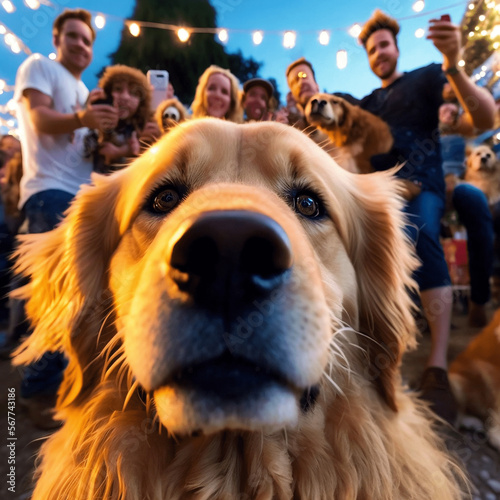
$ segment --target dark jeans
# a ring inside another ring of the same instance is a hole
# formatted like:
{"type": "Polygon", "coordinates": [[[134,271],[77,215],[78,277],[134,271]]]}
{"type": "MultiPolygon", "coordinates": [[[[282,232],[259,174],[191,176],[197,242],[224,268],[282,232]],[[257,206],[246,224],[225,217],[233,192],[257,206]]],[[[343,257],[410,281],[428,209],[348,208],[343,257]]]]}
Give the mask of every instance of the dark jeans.
{"type": "MultiPolygon", "coordinates": [[[[21,397],[28,398],[38,396],[48,396],[56,393],[62,380],[67,361],[61,352],[46,352],[40,360],[29,365],[25,370],[21,386],[21,397]]],[[[61,221],[63,214],[70,204],[74,195],[58,190],[47,190],[33,195],[28,199],[23,208],[25,216],[28,221],[28,233],[40,233],[50,231],[61,221]]]]}
{"type": "Polygon", "coordinates": [[[461,223],[465,226],[467,233],[467,246],[469,262],[470,288],[470,298],[474,303],[484,305],[490,298],[490,285],[489,281],[493,271],[493,252],[494,248],[493,223],[492,217],[485,194],[477,188],[468,184],[461,184],[454,188],[452,201],[461,223]]]}
{"type": "Polygon", "coordinates": [[[431,191],[422,191],[420,195],[408,202],[405,210],[407,214],[409,223],[406,227],[407,232],[415,243],[417,255],[421,262],[421,266],[416,272],[414,277],[417,282],[420,291],[446,286],[450,286],[451,282],[446,261],[440,240],[440,223],[445,207],[444,198],[431,191]]]}

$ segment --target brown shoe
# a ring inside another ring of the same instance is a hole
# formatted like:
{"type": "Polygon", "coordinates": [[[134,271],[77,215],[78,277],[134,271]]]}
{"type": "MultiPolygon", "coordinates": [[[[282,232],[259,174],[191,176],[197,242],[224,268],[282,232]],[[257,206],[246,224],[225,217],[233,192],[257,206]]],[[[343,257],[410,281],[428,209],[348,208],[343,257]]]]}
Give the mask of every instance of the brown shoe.
{"type": "Polygon", "coordinates": [[[420,399],[424,400],[430,403],[430,408],[438,417],[447,422],[452,426],[456,424],[458,412],[456,400],[452,394],[448,378],[447,371],[438,367],[428,367],[424,372],[422,376],[419,388],[420,395],[420,399]]]}
{"type": "Polygon", "coordinates": [[[62,422],[54,418],[54,409],[57,398],[54,394],[47,396],[38,396],[27,398],[19,397],[19,405],[26,410],[33,425],[39,429],[44,430],[53,430],[62,426],[62,422]]]}
{"type": "Polygon", "coordinates": [[[487,321],[486,308],[484,304],[479,304],[469,301],[469,319],[468,317],[469,326],[476,328],[481,328],[487,325],[487,321]]]}

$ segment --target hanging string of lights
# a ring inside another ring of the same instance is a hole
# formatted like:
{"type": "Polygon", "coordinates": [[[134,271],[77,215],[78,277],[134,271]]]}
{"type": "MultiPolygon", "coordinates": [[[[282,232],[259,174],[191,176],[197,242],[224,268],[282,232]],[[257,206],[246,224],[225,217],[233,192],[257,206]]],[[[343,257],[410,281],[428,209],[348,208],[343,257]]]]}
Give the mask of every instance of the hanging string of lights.
{"type": "MultiPolygon", "coordinates": [[[[272,30],[239,30],[227,28],[212,28],[177,26],[176,25],[126,19],[104,13],[91,11],[97,30],[105,27],[107,18],[123,22],[127,27],[131,36],[139,37],[142,30],[148,28],[168,30],[176,33],[180,41],[184,43],[188,41],[193,34],[211,34],[216,35],[221,43],[227,43],[230,35],[237,32],[249,33],[255,45],[260,45],[263,41],[265,36],[275,34],[282,36],[282,44],[285,49],[292,49],[296,45],[297,37],[313,33],[318,33],[318,42],[325,47],[330,43],[331,33],[335,31],[344,31],[356,39],[361,30],[361,25],[356,23],[348,27],[334,28],[330,30],[312,31],[299,31],[288,30],[284,31],[272,30]]],[[[402,21],[439,12],[443,12],[458,6],[468,4],[464,0],[429,11],[423,12],[425,5],[425,0],[417,0],[413,3],[412,8],[415,14],[397,19],[402,21]]],[[[30,55],[31,51],[5,24],[0,24],[0,33],[11,50],[16,53],[23,52],[30,55]]],[[[31,9],[36,10],[43,4],[54,9],[61,8],[58,4],[48,0],[24,0],[25,5],[31,9]]],[[[500,24],[489,30],[482,30],[478,33],[472,31],[469,37],[486,36],[493,38],[500,37],[500,24]]],[[[1,4],[7,13],[12,13],[16,10],[11,0],[1,0],[1,4]]],[[[488,7],[495,8],[500,14],[500,0],[488,1],[488,7]]],[[[347,52],[336,57],[343,64],[347,65],[347,52]]],[[[414,34],[419,39],[425,35],[425,30],[420,28],[414,34]]],[[[475,2],[470,2],[467,8],[474,10],[475,2]]]]}
{"type": "MultiPolygon", "coordinates": [[[[347,27],[333,28],[329,30],[305,30],[301,31],[289,30],[251,30],[233,29],[224,27],[212,28],[179,26],[170,24],[133,20],[99,12],[90,11],[93,17],[93,23],[97,29],[103,29],[109,19],[120,22],[127,27],[131,36],[139,37],[143,29],[158,29],[167,30],[175,33],[181,42],[185,43],[195,34],[212,34],[218,37],[220,43],[227,43],[231,34],[240,33],[248,33],[255,45],[260,45],[266,36],[277,35],[282,37],[282,44],[285,49],[292,49],[298,43],[296,38],[317,33],[319,45],[328,46],[333,32],[347,32],[352,38],[357,38],[361,30],[361,24],[355,23],[347,27]]],[[[416,0],[412,5],[414,14],[396,19],[400,22],[419,17],[431,15],[441,12],[446,12],[455,7],[464,6],[478,23],[468,34],[467,39],[467,45],[472,44],[479,39],[488,39],[491,43],[492,49],[496,51],[500,48],[500,0],[463,0],[432,10],[424,12],[425,0],[416,0]],[[489,10],[490,16],[489,22],[485,23],[484,7],[483,2],[489,10]]],[[[11,51],[17,54],[23,52],[28,55],[32,53],[29,47],[4,23],[0,23],[0,35],[11,51]]],[[[43,5],[55,10],[62,10],[62,6],[50,0],[23,0],[25,5],[32,10],[38,9],[43,5]]],[[[336,64],[339,69],[346,69],[348,62],[348,53],[344,48],[336,52],[336,64]]],[[[10,15],[15,12],[16,7],[11,0],[0,0],[0,5],[10,15]]],[[[12,91],[13,87],[7,85],[5,81],[0,79],[0,93],[12,91]]],[[[484,67],[473,76],[477,80],[481,78],[487,73],[484,67]]],[[[425,30],[419,27],[414,34],[418,39],[425,35],[425,30]]],[[[0,106],[0,113],[7,114],[11,111],[5,106],[0,106]]],[[[9,120],[0,119],[0,124],[5,126],[9,120]]],[[[500,71],[495,71],[496,78],[500,78],[500,71]]],[[[465,61],[461,60],[458,65],[465,66],[465,61]]],[[[48,56],[54,59],[55,53],[48,56]]]]}

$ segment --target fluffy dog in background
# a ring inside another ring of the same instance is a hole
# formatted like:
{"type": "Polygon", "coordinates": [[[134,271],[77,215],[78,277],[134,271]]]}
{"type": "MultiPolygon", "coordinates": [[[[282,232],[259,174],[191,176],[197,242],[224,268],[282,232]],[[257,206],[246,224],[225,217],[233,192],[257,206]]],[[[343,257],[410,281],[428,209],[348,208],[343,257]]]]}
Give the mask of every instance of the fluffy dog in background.
{"type": "Polygon", "coordinates": [[[482,332],[472,339],[467,348],[454,360],[449,369],[449,378],[452,389],[459,406],[462,420],[467,427],[467,420],[464,415],[471,415],[480,419],[485,423],[489,443],[500,451],[500,310],[497,310],[491,322],[482,332]]]}
{"type": "Polygon", "coordinates": [[[483,191],[487,196],[489,204],[492,205],[500,200],[500,161],[490,147],[486,145],[480,145],[472,150],[468,155],[466,161],[465,181],[475,186],[483,191]]]}
{"type": "Polygon", "coordinates": [[[155,113],[155,119],[161,131],[164,133],[168,132],[171,128],[187,120],[188,118],[188,112],[180,101],[176,98],[171,98],[161,102],[158,106],[155,113]]]}
{"type": "Polygon", "coordinates": [[[402,387],[399,369],[403,350],[414,345],[416,332],[408,291],[414,287],[411,275],[418,263],[403,230],[402,203],[395,180],[386,172],[360,176],[345,171],[305,135],[294,128],[270,122],[242,126],[215,119],[199,119],[175,127],[128,168],[108,177],[95,175],[93,185],[82,187],[61,225],[49,233],[25,235],[18,253],[18,270],[32,278],[22,292],[34,330],[17,355],[16,364],[30,363],[47,350],[63,350],[70,359],[57,404],[58,417],[66,422],[43,446],[33,500],[81,500],[284,499],[457,500],[461,497],[455,474],[461,475],[431,427],[429,411],[402,387]]]}
{"type": "Polygon", "coordinates": [[[318,128],[327,135],[329,139],[339,150],[335,152],[338,156],[337,160],[342,167],[354,173],[367,173],[373,170],[370,161],[371,157],[378,154],[387,153],[393,145],[393,138],[389,126],[382,119],[363,109],[350,103],[341,97],[323,93],[319,93],[311,97],[306,106],[305,114],[309,123],[318,128]]]}

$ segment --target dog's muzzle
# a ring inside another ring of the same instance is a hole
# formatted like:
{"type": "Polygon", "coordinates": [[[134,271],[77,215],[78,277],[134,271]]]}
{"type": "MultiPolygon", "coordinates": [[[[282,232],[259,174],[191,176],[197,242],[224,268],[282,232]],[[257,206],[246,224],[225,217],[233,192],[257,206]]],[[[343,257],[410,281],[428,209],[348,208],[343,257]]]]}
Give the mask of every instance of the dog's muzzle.
{"type": "Polygon", "coordinates": [[[322,112],[325,107],[328,104],[326,100],[322,100],[314,99],[311,102],[311,114],[322,114],[322,112]]]}

